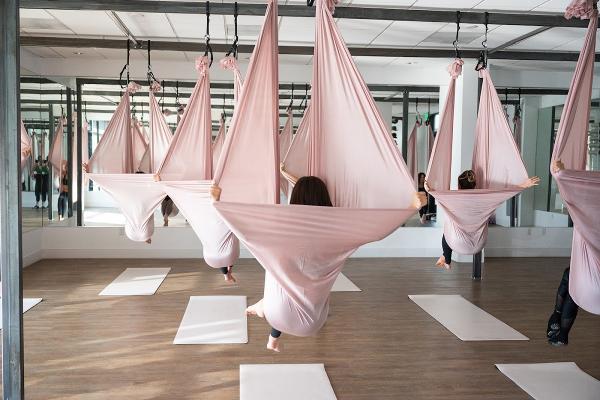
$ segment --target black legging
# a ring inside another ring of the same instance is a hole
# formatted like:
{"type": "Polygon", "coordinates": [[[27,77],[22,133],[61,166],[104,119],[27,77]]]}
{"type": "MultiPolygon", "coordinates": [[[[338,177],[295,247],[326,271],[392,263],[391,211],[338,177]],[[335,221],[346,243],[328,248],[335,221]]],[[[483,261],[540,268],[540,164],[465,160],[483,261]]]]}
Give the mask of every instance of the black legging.
{"type": "Polygon", "coordinates": [[[222,274],[226,275],[224,274],[228,274],[229,270],[229,267],[221,267],[220,269],[222,273],[222,274]]]}
{"type": "Polygon", "coordinates": [[[451,264],[452,251],[453,251],[451,247],[448,244],[445,239],[445,237],[443,234],[442,239],[442,243],[443,255],[445,259],[445,263],[449,265],[451,264]]]}
{"type": "Polygon", "coordinates": [[[556,343],[568,344],[568,335],[575,321],[579,308],[570,295],[568,290],[569,286],[569,278],[570,268],[566,268],[564,272],[559,286],[557,291],[555,308],[548,322],[547,334],[551,342],[556,343]]]}
{"type": "Polygon", "coordinates": [[[68,193],[62,191],[59,195],[57,206],[58,210],[58,215],[63,218],[67,207],[67,201],[68,193]]]}
{"type": "Polygon", "coordinates": [[[282,332],[277,330],[274,328],[273,329],[272,327],[270,336],[274,338],[278,338],[280,337],[282,332]]]}

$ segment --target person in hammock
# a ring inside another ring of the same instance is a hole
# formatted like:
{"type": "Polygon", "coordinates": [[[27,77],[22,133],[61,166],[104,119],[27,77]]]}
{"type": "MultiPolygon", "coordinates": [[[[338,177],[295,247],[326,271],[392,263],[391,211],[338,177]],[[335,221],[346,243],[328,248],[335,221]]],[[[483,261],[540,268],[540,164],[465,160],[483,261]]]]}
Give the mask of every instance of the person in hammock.
{"type": "MultiPolygon", "coordinates": [[[[286,172],[286,178],[295,183],[294,187],[290,196],[289,204],[329,207],[333,206],[325,183],[320,178],[313,176],[306,176],[299,179],[286,172]]],[[[280,352],[280,340],[282,332],[272,327],[271,332],[268,339],[267,348],[276,352],[280,352]]],[[[246,309],[247,315],[255,315],[264,319],[264,312],[263,299],[251,306],[246,309]]]]}
{"type": "MultiPolygon", "coordinates": [[[[476,176],[474,170],[466,170],[459,175],[458,180],[458,190],[471,190],[476,188],[477,184],[476,176]]],[[[451,269],[451,260],[453,249],[448,244],[443,234],[442,239],[442,246],[443,254],[437,261],[435,266],[446,269],[451,269]]],[[[518,186],[524,188],[528,188],[539,184],[540,178],[536,176],[528,179],[518,186]]],[[[425,183],[425,187],[428,192],[436,189],[431,188],[426,181],[425,183]]]]}
{"type": "MultiPolygon", "coordinates": [[[[422,192],[423,193],[427,196],[427,200],[429,200],[428,198],[428,194],[425,188],[425,178],[426,174],[422,172],[418,172],[418,192],[422,192]]],[[[425,223],[427,219],[427,215],[429,207],[429,202],[427,202],[424,206],[419,209],[419,215],[421,224],[425,223]]]]}
{"type": "Polygon", "coordinates": [[[161,201],[161,213],[163,217],[163,222],[164,222],[163,226],[166,227],[169,225],[169,217],[173,217],[178,215],[179,211],[172,199],[168,195],[161,201]]]}
{"type": "MultiPolygon", "coordinates": [[[[224,277],[225,282],[232,284],[238,282],[233,274],[233,265],[229,265],[231,266],[223,267],[219,268],[224,277]]],[[[221,188],[213,184],[210,189],[210,195],[214,201],[219,201],[221,193],[221,188]]]]}

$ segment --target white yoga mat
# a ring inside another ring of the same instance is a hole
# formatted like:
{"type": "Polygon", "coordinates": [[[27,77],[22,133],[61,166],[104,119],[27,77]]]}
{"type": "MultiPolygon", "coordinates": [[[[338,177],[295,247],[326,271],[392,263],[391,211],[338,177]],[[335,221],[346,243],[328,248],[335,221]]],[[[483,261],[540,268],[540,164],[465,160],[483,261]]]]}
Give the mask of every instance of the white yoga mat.
{"type": "Polygon", "coordinates": [[[124,296],[147,295],[153,295],[157,290],[164,280],[169,272],[171,268],[128,268],[122,273],[99,294],[102,296],[124,296]]]}
{"type": "MultiPolygon", "coordinates": [[[[38,304],[44,299],[41,298],[23,298],[23,313],[27,312],[29,310],[38,304]]],[[[2,307],[0,307],[0,329],[2,329],[2,307]]]]}
{"type": "Polygon", "coordinates": [[[509,326],[468,301],[459,295],[409,295],[409,298],[460,339],[464,341],[520,340],[529,340],[528,338],[509,326]]]}
{"type": "Polygon", "coordinates": [[[323,364],[251,364],[249,365],[240,365],[240,400],[263,400],[272,399],[295,400],[337,400],[323,364]]]}
{"type": "Polygon", "coordinates": [[[344,274],[340,273],[336,279],[332,288],[331,292],[359,292],[362,290],[357,286],[348,278],[344,274]]]}
{"type": "Polygon", "coordinates": [[[600,382],[580,369],[575,363],[570,362],[557,363],[521,364],[495,364],[499,370],[533,398],[537,400],[561,400],[565,399],[574,400],[596,400],[600,399],[600,382]]]}
{"type": "Polygon", "coordinates": [[[245,311],[247,305],[246,296],[191,296],[173,344],[231,344],[248,343],[247,322],[245,311]]]}

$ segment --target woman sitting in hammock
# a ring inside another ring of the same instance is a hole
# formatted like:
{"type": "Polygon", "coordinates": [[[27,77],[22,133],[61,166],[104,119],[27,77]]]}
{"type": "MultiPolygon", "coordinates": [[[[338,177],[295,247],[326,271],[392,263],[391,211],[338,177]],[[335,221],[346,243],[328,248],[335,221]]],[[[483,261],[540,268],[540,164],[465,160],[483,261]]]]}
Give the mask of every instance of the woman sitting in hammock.
{"type": "MultiPolygon", "coordinates": [[[[458,180],[458,190],[466,190],[475,189],[477,185],[476,176],[474,170],[466,170],[459,175],[458,180]]],[[[442,239],[442,245],[443,255],[437,260],[436,265],[441,268],[450,269],[451,267],[451,260],[453,249],[448,244],[443,234],[442,239]]],[[[536,176],[528,179],[518,186],[524,188],[528,188],[539,184],[540,178],[536,176]]],[[[428,183],[425,181],[425,187],[428,192],[435,189],[429,187],[428,183]]]]}
{"type": "MultiPolygon", "coordinates": [[[[290,204],[317,206],[329,207],[333,206],[325,183],[317,177],[311,176],[306,176],[299,179],[287,174],[286,178],[291,178],[290,180],[294,181],[295,185],[290,197],[290,204]]],[[[266,348],[278,352],[280,351],[280,337],[282,332],[272,327],[266,348]]],[[[264,318],[264,307],[263,303],[264,299],[261,299],[259,302],[247,308],[246,313],[249,315],[255,315],[264,318]]],[[[269,307],[268,303],[266,306],[269,307]]]]}

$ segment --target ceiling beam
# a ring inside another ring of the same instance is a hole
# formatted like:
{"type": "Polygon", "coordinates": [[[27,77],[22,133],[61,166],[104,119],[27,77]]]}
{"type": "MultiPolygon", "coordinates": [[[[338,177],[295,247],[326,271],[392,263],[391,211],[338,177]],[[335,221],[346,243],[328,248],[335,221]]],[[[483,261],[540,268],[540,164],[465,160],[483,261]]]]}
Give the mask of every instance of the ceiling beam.
{"type": "MultiPolygon", "coordinates": [[[[28,47],[34,46],[49,47],[90,48],[121,49],[125,50],[126,44],[125,40],[53,37],[21,36],[20,42],[21,46],[28,47]]],[[[452,59],[456,56],[453,48],[443,49],[411,48],[359,47],[348,47],[353,56],[387,57],[394,58],[404,57],[427,58],[443,58],[452,59]]],[[[579,52],[520,51],[496,51],[489,54],[489,59],[514,60],[552,61],[577,61],[579,52]]],[[[152,51],[173,51],[196,52],[204,51],[204,42],[188,42],[152,41],[152,51]]],[[[294,55],[313,55],[314,46],[279,46],[279,54],[294,55]]],[[[474,59],[479,58],[480,50],[470,49],[461,49],[461,56],[465,59],[469,58],[474,59]]],[[[229,44],[210,43],[215,53],[225,53],[231,48],[229,44]]],[[[239,53],[252,53],[254,45],[239,45],[238,49],[239,53]]],[[[141,49],[146,49],[147,42],[143,41],[141,49]]],[[[596,54],[596,61],[600,61],[600,54],[596,54]]]]}
{"type": "MultiPolygon", "coordinates": [[[[132,0],[125,1],[121,0],[20,0],[20,8],[39,9],[94,10],[123,12],[205,14],[205,2],[132,0]]],[[[456,19],[456,11],[452,11],[432,9],[403,9],[395,8],[335,7],[335,18],[399,21],[437,22],[454,23],[456,19]]],[[[577,19],[566,20],[561,14],[539,13],[517,13],[489,12],[489,24],[502,25],[546,26],[557,27],[587,27],[588,22],[577,19]]],[[[301,5],[279,5],[278,14],[282,17],[314,17],[315,12],[314,8],[301,5]]],[[[239,15],[263,16],[266,10],[266,4],[238,4],[239,15]]],[[[461,22],[467,24],[485,24],[485,11],[461,11],[461,22]]],[[[212,2],[209,7],[212,15],[234,15],[234,2],[221,4],[212,2]]]]}
{"type": "Polygon", "coordinates": [[[492,54],[505,49],[512,46],[538,35],[552,28],[550,27],[541,27],[518,37],[502,44],[488,51],[488,56],[492,54]]]}

